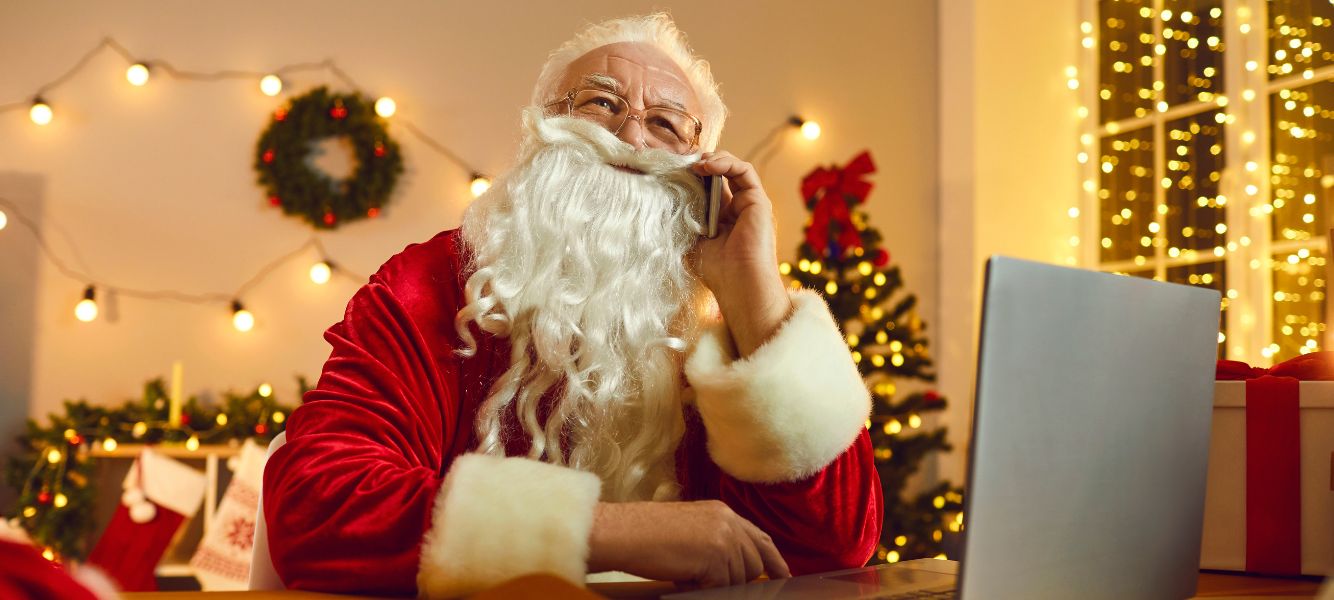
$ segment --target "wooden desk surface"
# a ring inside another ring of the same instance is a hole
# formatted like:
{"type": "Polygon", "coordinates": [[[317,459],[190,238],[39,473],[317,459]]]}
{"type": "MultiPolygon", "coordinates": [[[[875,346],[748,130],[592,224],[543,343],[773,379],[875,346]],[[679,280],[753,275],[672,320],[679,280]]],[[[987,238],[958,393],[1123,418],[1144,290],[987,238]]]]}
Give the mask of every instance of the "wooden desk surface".
{"type": "MultiPolygon", "coordinates": [[[[474,596],[475,600],[497,600],[539,597],[555,600],[594,600],[600,598],[656,598],[676,590],[672,584],[659,582],[615,583],[590,584],[586,591],[550,575],[536,575],[518,579],[474,596]]],[[[1240,599],[1255,598],[1272,600],[1280,598],[1299,599],[1314,598],[1321,584],[1316,578],[1279,578],[1213,573],[1200,573],[1196,598],[1240,599]]],[[[243,592],[142,592],[121,594],[125,600],[381,600],[381,597],[336,595],[299,591],[247,591],[243,592]]]]}

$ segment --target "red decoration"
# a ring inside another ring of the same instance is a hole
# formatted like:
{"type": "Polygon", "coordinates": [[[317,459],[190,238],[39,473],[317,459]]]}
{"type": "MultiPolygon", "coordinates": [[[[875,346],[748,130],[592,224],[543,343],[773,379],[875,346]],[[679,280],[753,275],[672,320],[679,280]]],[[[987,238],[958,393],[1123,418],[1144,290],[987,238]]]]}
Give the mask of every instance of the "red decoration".
{"type": "Polygon", "coordinates": [[[806,230],[806,243],[819,255],[829,257],[831,242],[836,243],[841,253],[862,247],[861,237],[851,217],[848,198],[853,198],[857,204],[863,203],[874,185],[861,178],[875,172],[876,168],[868,152],[863,151],[842,168],[817,168],[804,178],[801,185],[802,196],[812,210],[811,224],[806,230]],[[831,229],[836,229],[836,239],[830,240],[831,229]]]}
{"type": "Polygon", "coordinates": [[[41,490],[37,496],[38,504],[47,504],[51,502],[52,498],[52,494],[47,490],[41,490]]]}
{"type": "Polygon", "coordinates": [[[348,110],[340,104],[336,104],[333,108],[331,108],[329,113],[332,118],[338,120],[345,118],[348,114],[348,110]]]}
{"type": "Polygon", "coordinates": [[[274,116],[274,121],[284,121],[287,116],[287,110],[283,108],[280,108],[275,111],[274,116]]]}
{"type": "Polygon", "coordinates": [[[84,440],[82,436],[77,434],[68,439],[71,445],[77,446],[82,444],[84,440]]]}
{"type": "Polygon", "coordinates": [[[267,431],[267,426],[263,423],[255,425],[254,430],[257,435],[264,435],[267,431]]]}
{"type": "Polygon", "coordinates": [[[1301,451],[1299,404],[1300,380],[1334,380],[1334,352],[1315,352],[1293,358],[1268,369],[1252,367],[1239,361],[1220,360],[1216,365],[1216,380],[1246,380],[1246,571],[1267,574],[1296,575],[1301,573],[1301,451]]]}
{"type": "Polygon", "coordinates": [[[272,163],[275,157],[275,153],[273,149],[267,149],[262,155],[262,159],[264,163],[272,163]]]}
{"type": "Polygon", "coordinates": [[[280,197],[276,195],[269,196],[269,201],[272,206],[281,206],[281,201],[280,197]]]}
{"type": "Polygon", "coordinates": [[[182,414],[181,413],[180,418],[182,425],[188,425],[190,422],[190,418],[188,414],[182,414]]]}
{"type": "Polygon", "coordinates": [[[386,152],[385,148],[381,143],[377,142],[374,148],[374,156],[381,157],[385,156],[386,152]]]}
{"type": "Polygon", "coordinates": [[[873,258],[873,264],[877,267],[884,267],[890,262],[890,253],[882,248],[878,250],[873,258]]]}
{"type": "Polygon", "coordinates": [[[370,218],[374,218],[378,216],[379,212],[378,208],[373,207],[367,210],[367,216],[370,218]]]}
{"type": "Polygon", "coordinates": [[[940,401],[940,396],[938,392],[932,390],[924,393],[923,398],[926,403],[934,403],[940,401]]]}
{"type": "Polygon", "coordinates": [[[331,212],[326,212],[323,216],[323,224],[331,226],[335,223],[335,215],[331,212]]]}

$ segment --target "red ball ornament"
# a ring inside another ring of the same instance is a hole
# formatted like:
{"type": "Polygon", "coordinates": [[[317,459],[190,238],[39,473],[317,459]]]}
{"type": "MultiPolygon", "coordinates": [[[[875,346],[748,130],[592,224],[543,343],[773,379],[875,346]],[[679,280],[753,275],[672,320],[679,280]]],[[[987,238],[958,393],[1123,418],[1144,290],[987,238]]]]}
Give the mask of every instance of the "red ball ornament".
{"type": "Polygon", "coordinates": [[[377,217],[380,212],[378,208],[373,207],[367,210],[367,215],[369,218],[373,218],[377,217]]]}
{"type": "Polygon", "coordinates": [[[334,119],[339,120],[345,118],[348,114],[347,109],[341,105],[337,105],[330,109],[330,116],[334,119]]]}
{"type": "Polygon", "coordinates": [[[77,434],[68,439],[71,445],[77,446],[82,444],[84,440],[82,436],[77,434]]]}
{"type": "Polygon", "coordinates": [[[331,212],[326,212],[323,216],[323,221],[325,225],[332,226],[335,222],[335,215],[331,212]]]}
{"type": "Polygon", "coordinates": [[[383,145],[377,142],[374,148],[374,156],[379,157],[385,157],[386,151],[383,145]]]}
{"type": "Polygon", "coordinates": [[[281,205],[281,201],[279,196],[274,195],[269,197],[269,201],[271,205],[276,207],[281,205]]]}
{"type": "Polygon", "coordinates": [[[273,162],[275,157],[275,152],[271,149],[267,149],[262,155],[262,161],[267,164],[273,162]]]}
{"type": "Polygon", "coordinates": [[[280,108],[275,111],[274,116],[274,120],[279,122],[284,121],[287,116],[287,109],[280,108]]]}
{"type": "Polygon", "coordinates": [[[929,404],[930,403],[934,403],[939,401],[940,397],[939,393],[933,390],[925,392],[923,396],[925,402],[929,404]]]}
{"type": "Polygon", "coordinates": [[[884,267],[890,262],[890,254],[884,249],[877,250],[873,260],[874,265],[878,267],[884,267]]]}
{"type": "Polygon", "coordinates": [[[37,499],[40,504],[46,504],[52,501],[52,496],[50,492],[46,490],[43,490],[38,493],[37,499]]]}
{"type": "Polygon", "coordinates": [[[268,429],[265,423],[260,423],[255,426],[254,430],[257,435],[264,435],[268,429]]]}
{"type": "Polygon", "coordinates": [[[181,414],[180,418],[182,425],[187,425],[190,423],[190,419],[189,415],[185,414],[181,414]]]}

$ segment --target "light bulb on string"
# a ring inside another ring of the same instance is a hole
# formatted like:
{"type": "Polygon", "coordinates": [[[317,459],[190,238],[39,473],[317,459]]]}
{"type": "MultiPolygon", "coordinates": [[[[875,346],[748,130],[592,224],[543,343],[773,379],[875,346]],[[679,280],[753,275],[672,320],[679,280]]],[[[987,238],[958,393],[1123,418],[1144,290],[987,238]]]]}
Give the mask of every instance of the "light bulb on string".
{"type": "Polygon", "coordinates": [[[309,272],[309,276],[314,283],[321,285],[328,283],[330,281],[333,268],[332,263],[325,258],[312,266],[309,272]]]}
{"type": "Polygon", "coordinates": [[[377,115],[384,118],[388,118],[394,115],[396,111],[396,102],[388,96],[377,99],[374,105],[374,109],[377,115]]]}
{"type": "Polygon", "coordinates": [[[29,112],[30,118],[36,125],[46,125],[50,123],[53,117],[53,112],[50,106],[41,97],[35,98],[29,112]]]}
{"type": "Polygon", "coordinates": [[[99,311],[95,298],[95,289],[93,285],[88,285],[85,289],[82,300],[76,304],[75,311],[75,315],[78,320],[84,322],[90,322],[96,319],[99,311]]]}
{"type": "Polygon", "coordinates": [[[271,397],[273,392],[271,384],[267,383],[262,383],[257,389],[257,393],[262,397],[266,398],[271,397]]]}
{"type": "Polygon", "coordinates": [[[283,82],[278,76],[270,74],[265,76],[261,79],[259,84],[261,92],[268,96],[275,96],[279,94],[283,87],[283,82]]]}
{"type": "Polygon", "coordinates": [[[148,82],[150,75],[149,69],[147,65],[143,63],[135,63],[128,68],[126,72],[126,78],[133,86],[143,86],[148,82]]]}
{"type": "Polygon", "coordinates": [[[255,321],[253,314],[246,310],[239,300],[234,300],[231,305],[232,313],[232,321],[235,328],[241,332],[247,332],[254,328],[255,321]]]}
{"type": "Polygon", "coordinates": [[[7,226],[8,218],[6,214],[0,209],[0,230],[3,230],[7,226]]]}
{"type": "Polygon", "coordinates": [[[822,130],[820,125],[817,121],[803,119],[802,117],[793,115],[789,120],[789,123],[800,130],[802,135],[809,140],[815,140],[820,137],[822,130]]]}
{"type": "Polygon", "coordinates": [[[492,183],[489,178],[480,173],[473,173],[470,185],[470,190],[474,197],[477,197],[486,192],[491,187],[492,183]]]}

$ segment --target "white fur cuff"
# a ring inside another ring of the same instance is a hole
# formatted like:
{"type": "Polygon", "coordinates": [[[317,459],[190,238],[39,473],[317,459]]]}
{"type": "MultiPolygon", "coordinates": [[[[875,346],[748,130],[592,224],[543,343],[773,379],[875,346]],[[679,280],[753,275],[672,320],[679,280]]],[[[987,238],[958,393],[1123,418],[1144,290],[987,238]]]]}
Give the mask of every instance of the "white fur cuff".
{"type": "Polygon", "coordinates": [[[684,367],[707,433],[709,454],[720,468],[737,479],[753,482],[795,481],[817,472],[844,452],[862,431],[870,410],[870,397],[839,330],[821,296],[807,289],[790,293],[796,310],[773,337],[744,360],[737,360],[724,322],[705,331],[684,367]]]}
{"type": "Polygon", "coordinates": [[[465,454],[455,459],[437,496],[430,530],[424,535],[418,578],[419,597],[428,598],[454,597],[474,593],[516,577],[546,571],[582,586],[585,579],[593,512],[600,495],[600,480],[593,474],[522,458],[465,454]]]}

